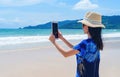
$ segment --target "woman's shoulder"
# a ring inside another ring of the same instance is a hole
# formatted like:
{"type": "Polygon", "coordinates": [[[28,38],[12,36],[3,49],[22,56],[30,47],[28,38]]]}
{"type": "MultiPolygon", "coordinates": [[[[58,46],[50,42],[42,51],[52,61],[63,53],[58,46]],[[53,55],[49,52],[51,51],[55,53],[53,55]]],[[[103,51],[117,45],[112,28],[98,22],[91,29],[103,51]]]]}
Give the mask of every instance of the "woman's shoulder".
{"type": "Polygon", "coordinates": [[[85,39],[80,42],[86,44],[88,44],[86,43],[93,42],[92,38],[87,38],[89,39],[85,39]]]}
{"type": "Polygon", "coordinates": [[[93,41],[91,40],[93,39],[85,39],[83,40],[77,44],[77,46],[84,47],[86,47],[87,44],[93,41]]]}

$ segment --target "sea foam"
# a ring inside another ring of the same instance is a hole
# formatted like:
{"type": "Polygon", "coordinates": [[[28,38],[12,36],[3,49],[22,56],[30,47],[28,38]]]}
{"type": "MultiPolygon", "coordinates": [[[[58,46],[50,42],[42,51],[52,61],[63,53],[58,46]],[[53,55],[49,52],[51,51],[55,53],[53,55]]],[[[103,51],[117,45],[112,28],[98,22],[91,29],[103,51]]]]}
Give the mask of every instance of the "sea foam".
{"type": "MultiPolygon", "coordinates": [[[[15,36],[13,37],[0,37],[0,46],[9,45],[22,44],[36,43],[41,43],[50,41],[48,40],[49,38],[49,36],[15,36]]],[[[82,34],[82,35],[77,34],[75,35],[63,35],[66,39],[71,40],[83,39],[87,38],[87,35],[82,34]]],[[[120,38],[120,33],[112,33],[110,34],[103,34],[103,38],[105,39],[112,38],[120,38]]]]}

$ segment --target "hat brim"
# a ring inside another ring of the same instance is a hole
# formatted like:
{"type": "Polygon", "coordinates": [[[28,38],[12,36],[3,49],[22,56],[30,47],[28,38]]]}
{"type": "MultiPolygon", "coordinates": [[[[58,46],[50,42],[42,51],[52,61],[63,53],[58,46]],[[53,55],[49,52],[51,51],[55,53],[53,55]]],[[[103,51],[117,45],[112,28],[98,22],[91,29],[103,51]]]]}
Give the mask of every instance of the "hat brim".
{"type": "Polygon", "coordinates": [[[98,24],[100,25],[93,24],[88,21],[84,19],[83,20],[79,20],[78,23],[81,23],[86,25],[90,27],[95,27],[93,28],[98,27],[104,28],[106,27],[102,24],[98,24]]]}

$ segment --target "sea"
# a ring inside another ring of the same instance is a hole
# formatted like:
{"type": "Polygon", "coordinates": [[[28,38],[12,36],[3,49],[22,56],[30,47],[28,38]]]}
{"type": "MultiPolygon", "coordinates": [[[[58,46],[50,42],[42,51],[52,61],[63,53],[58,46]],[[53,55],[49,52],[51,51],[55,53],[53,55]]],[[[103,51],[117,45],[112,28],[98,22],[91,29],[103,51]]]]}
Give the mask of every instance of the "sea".
{"type": "MultiPolygon", "coordinates": [[[[52,32],[52,30],[50,29],[0,29],[0,46],[10,45],[23,44],[38,43],[49,42],[48,37],[49,39],[49,37],[52,32]]],[[[84,33],[82,29],[59,29],[59,30],[63,35],[66,39],[71,40],[83,39],[87,37],[84,33]]],[[[114,38],[112,39],[118,38],[120,41],[120,29],[103,29],[102,34],[104,39],[105,38],[114,38]]]]}

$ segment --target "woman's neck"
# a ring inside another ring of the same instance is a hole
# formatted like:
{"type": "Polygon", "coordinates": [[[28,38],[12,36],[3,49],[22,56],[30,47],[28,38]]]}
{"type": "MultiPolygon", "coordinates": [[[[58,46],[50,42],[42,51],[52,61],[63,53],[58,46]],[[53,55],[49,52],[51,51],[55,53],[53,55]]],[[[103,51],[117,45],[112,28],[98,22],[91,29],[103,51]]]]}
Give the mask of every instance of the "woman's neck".
{"type": "Polygon", "coordinates": [[[88,38],[91,38],[91,36],[88,32],[87,36],[88,34],[88,38]]]}

